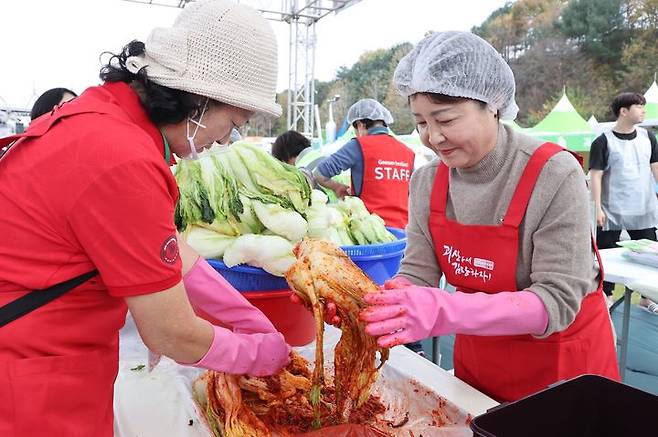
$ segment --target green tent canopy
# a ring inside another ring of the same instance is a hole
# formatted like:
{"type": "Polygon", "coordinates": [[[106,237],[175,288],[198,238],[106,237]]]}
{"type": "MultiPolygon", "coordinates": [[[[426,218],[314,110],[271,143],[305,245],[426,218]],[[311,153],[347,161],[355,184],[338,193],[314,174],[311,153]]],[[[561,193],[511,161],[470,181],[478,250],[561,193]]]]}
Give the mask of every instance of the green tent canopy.
{"type": "Polygon", "coordinates": [[[646,100],[645,111],[645,120],[651,120],[658,119],[658,85],[654,79],[654,81],[651,86],[644,95],[646,100]]]}
{"type": "Polygon", "coordinates": [[[532,131],[541,132],[571,133],[578,132],[589,132],[592,130],[590,126],[584,118],[580,116],[571,103],[565,92],[558,103],[544,119],[531,129],[532,131]]]}
{"type": "Polygon", "coordinates": [[[535,137],[543,139],[545,141],[554,143],[566,148],[567,149],[574,152],[589,152],[590,150],[591,144],[596,137],[595,132],[587,133],[571,133],[561,134],[554,132],[539,132],[525,131],[525,133],[535,137]]]}
{"type": "Polygon", "coordinates": [[[532,128],[525,130],[526,133],[539,138],[556,143],[573,151],[578,152],[588,152],[595,135],[591,125],[574,109],[565,92],[560,100],[547,116],[540,122],[532,128]]]}

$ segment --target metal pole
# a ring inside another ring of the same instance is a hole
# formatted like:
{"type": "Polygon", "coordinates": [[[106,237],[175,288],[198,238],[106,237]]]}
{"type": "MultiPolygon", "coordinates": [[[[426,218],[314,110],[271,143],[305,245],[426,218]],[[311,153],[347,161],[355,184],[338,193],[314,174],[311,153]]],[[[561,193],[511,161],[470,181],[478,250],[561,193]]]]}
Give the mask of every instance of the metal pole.
{"type": "Polygon", "coordinates": [[[624,303],[621,346],[620,355],[620,376],[623,383],[625,378],[627,357],[629,334],[629,327],[630,311],[632,290],[625,286],[624,303]]]}
{"type": "Polygon", "coordinates": [[[319,146],[322,146],[323,144],[322,132],[320,115],[319,106],[316,104],[314,104],[314,107],[315,121],[317,125],[317,130],[319,142],[319,146]]]}
{"type": "Polygon", "coordinates": [[[300,79],[300,68],[299,64],[300,50],[300,29],[299,16],[294,16],[295,40],[295,50],[294,69],[295,73],[294,80],[294,96],[293,111],[294,115],[293,120],[293,127],[297,130],[302,113],[300,107],[301,90],[299,85],[300,79]]]}
{"type": "Polygon", "coordinates": [[[303,124],[304,134],[312,137],[313,133],[312,126],[312,120],[309,108],[309,92],[310,92],[308,80],[309,66],[309,45],[310,27],[308,20],[305,24],[304,35],[304,72],[303,76],[304,80],[303,87],[303,124]]]}
{"type": "Polygon", "coordinates": [[[436,336],[437,337],[432,337],[432,362],[437,365],[440,365],[440,360],[441,356],[440,351],[440,337],[436,336]]]}
{"type": "MultiPolygon", "coordinates": [[[[315,105],[315,83],[314,79],[315,75],[315,60],[316,38],[316,21],[312,22],[311,35],[310,60],[310,66],[308,80],[310,87],[310,97],[308,103],[312,109],[315,105]]],[[[313,132],[313,120],[312,118],[311,123],[311,132],[313,132]]],[[[321,130],[321,126],[317,127],[321,130]]]]}
{"type": "Polygon", "coordinates": [[[293,128],[292,124],[294,117],[294,109],[293,105],[294,101],[294,89],[295,85],[294,80],[294,66],[293,62],[295,51],[295,31],[293,22],[295,18],[292,18],[294,10],[294,5],[291,1],[288,12],[291,14],[291,20],[289,24],[289,73],[288,96],[287,126],[288,130],[293,128]]]}

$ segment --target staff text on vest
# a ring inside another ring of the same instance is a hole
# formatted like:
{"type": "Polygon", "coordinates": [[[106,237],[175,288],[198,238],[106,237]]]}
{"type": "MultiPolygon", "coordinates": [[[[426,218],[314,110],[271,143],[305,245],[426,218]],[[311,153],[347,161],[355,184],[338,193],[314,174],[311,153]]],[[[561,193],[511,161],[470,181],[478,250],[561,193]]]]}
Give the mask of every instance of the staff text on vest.
{"type": "Polygon", "coordinates": [[[378,160],[378,166],[374,168],[376,180],[393,180],[408,181],[410,177],[409,163],[397,161],[378,160]]]}

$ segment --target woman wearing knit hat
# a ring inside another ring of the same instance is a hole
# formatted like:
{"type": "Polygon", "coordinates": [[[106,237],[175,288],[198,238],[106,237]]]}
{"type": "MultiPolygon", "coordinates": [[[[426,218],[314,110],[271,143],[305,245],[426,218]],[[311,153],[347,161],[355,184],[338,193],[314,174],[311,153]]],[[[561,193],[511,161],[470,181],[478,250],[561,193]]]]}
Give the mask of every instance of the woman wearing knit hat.
{"type": "Polygon", "coordinates": [[[100,71],[105,84],[87,89],[82,95],[36,120],[24,134],[0,140],[5,152],[0,163],[0,231],[5,237],[0,240],[0,431],[1,436],[112,436],[113,384],[118,368],[118,334],[129,308],[145,343],[151,350],[188,365],[237,374],[270,375],[288,363],[289,347],[267,318],[253,307],[202,259],[177,238],[173,219],[178,190],[169,167],[172,153],[187,159],[214,142],[227,143],[234,128],[242,126],[256,111],[278,116],[282,109],[274,102],[277,64],[275,37],[268,23],[253,9],[224,0],[200,0],[185,7],[171,28],[155,28],[145,43],[131,42],[100,71]],[[218,327],[195,315],[196,309],[222,324],[218,327]]]}
{"type": "Polygon", "coordinates": [[[385,292],[365,296],[371,305],[360,314],[370,334],[379,337],[378,344],[386,347],[434,336],[456,334],[454,362],[456,376],[499,401],[513,401],[561,380],[588,373],[619,379],[611,324],[601,289],[602,273],[594,259],[599,257],[589,229],[588,198],[583,172],[575,158],[555,144],[545,143],[510,129],[500,119],[514,119],[518,110],[514,100],[515,86],[512,70],[491,45],[469,32],[441,32],[428,35],[398,64],[393,80],[400,93],[407,97],[423,144],[437,154],[439,159],[415,171],[411,179],[407,249],[397,276],[385,284],[385,292]],[[453,294],[436,287],[442,275],[458,290],[453,294]]]}

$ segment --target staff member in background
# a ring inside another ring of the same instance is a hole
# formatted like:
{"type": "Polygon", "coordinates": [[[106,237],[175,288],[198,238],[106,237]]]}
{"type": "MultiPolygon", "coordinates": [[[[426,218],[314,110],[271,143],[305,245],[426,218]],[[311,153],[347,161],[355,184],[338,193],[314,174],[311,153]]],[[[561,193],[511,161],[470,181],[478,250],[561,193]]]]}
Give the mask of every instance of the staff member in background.
{"type": "Polygon", "coordinates": [[[415,154],[405,145],[388,135],[388,125],[393,124],[393,117],[387,109],[374,99],[361,99],[349,108],[347,116],[348,122],[355,128],[356,136],[335,153],[320,163],[314,172],[314,176],[319,184],[334,191],[339,198],[349,195],[359,196],[369,211],[378,214],[390,227],[403,228],[407,225],[409,180],[413,167],[415,154]],[[351,187],[329,179],[348,169],[351,169],[351,187]]]}
{"type": "MultiPolygon", "coordinates": [[[[646,99],[641,94],[627,92],[616,95],[610,107],[617,118],[615,126],[595,139],[591,146],[590,155],[590,168],[592,195],[595,204],[597,224],[597,244],[599,248],[614,248],[619,240],[621,231],[626,229],[631,239],[648,239],[656,241],[656,226],[658,226],[658,202],[655,195],[655,185],[658,180],[658,144],[654,135],[650,132],[635,125],[644,121],[646,99]]],[[[643,296],[639,304],[649,312],[658,316],[658,304],[643,296]]],[[[611,298],[614,283],[604,282],[604,293],[611,298]]]]}
{"type": "Polygon", "coordinates": [[[512,401],[542,389],[555,382],[588,373],[619,379],[611,324],[601,289],[602,275],[594,258],[599,256],[590,234],[587,194],[584,175],[576,159],[559,147],[516,132],[499,121],[515,118],[518,108],[514,100],[515,84],[512,71],[492,46],[469,32],[437,32],[425,37],[397,66],[393,80],[399,92],[409,100],[423,144],[434,151],[440,158],[414,172],[411,183],[407,249],[397,276],[385,284],[385,291],[364,297],[370,305],[360,313],[369,334],[379,337],[378,344],[386,347],[434,336],[457,333],[454,354],[455,376],[500,401],[512,401]],[[436,287],[442,274],[459,290],[453,294],[436,287]]]}
{"type": "Polygon", "coordinates": [[[81,96],[36,120],[23,135],[1,140],[0,147],[13,142],[0,162],[0,234],[0,326],[0,384],[0,434],[4,437],[42,436],[113,436],[113,385],[118,366],[118,334],[129,308],[144,342],[153,351],[189,365],[236,374],[272,375],[289,361],[289,348],[272,324],[177,237],[173,219],[178,190],[170,168],[170,153],[191,158],[215,141],[226,144],[233,128],[244,124],[256,111],[278,116],[282,110],[274,102],[277,64],[275,37],[268,23],[253,9],[224,0],[202,0],[186,5],[171,28],[154,28],[145,44],[133,40],[100,71],[105,84],[87,89],[81,96]],[[193,307],[233,329],[213,325],[195,315],[193,307]],[[68,291],[50,302],[41,300],[39,296],[57,295],[55,287],[68,291]]]}
{"type": "Polygon", "coordinates": [[[53,110],[58,106],[71,100],[78,95],[74,92],[65,88],[54,88],[44,92],[35,102],[30,112],[31,121],[42,115],[53,110]]]}

